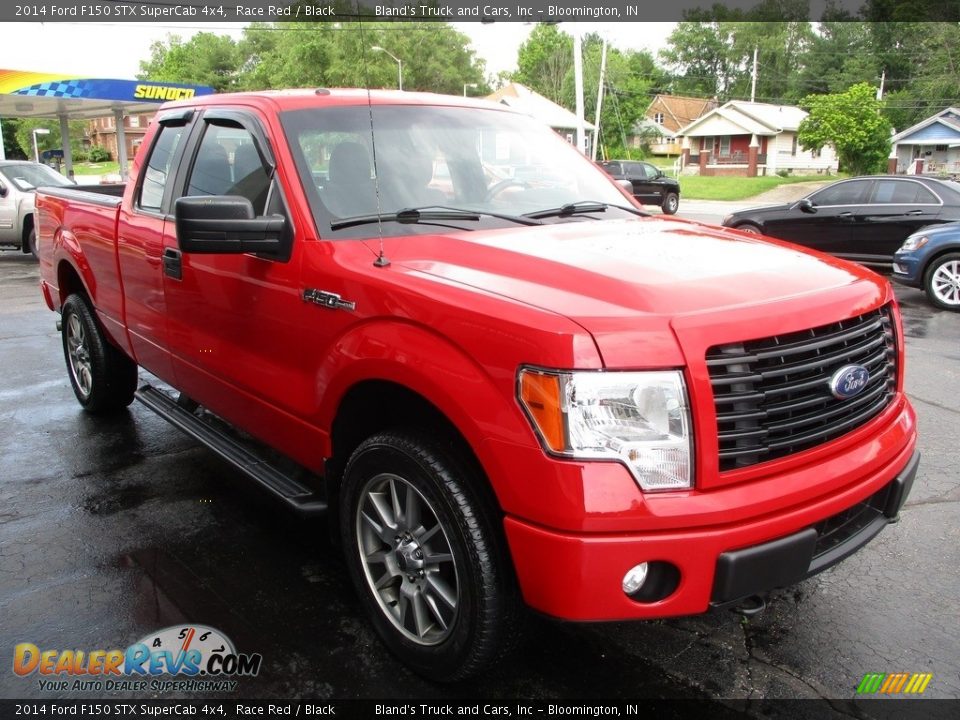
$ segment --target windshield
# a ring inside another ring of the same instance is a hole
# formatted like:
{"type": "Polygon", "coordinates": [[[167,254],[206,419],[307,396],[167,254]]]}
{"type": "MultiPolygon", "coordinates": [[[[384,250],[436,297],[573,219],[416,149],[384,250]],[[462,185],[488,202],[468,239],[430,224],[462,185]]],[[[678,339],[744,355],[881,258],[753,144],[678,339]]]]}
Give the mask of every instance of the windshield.
{"type": "Polygon", "coordinates": [[[0,174],[22,191],[29,191],[41,186],[65,186],[73,184],[69,179],[45,165],[34,163],[0,166],[0,174]]]}
{"type": "MultiPolygon", "coordinates": [[[[427,106],[363,105],[289,111],[282,115],[282,122],[321,233],[334,232],[339,236],[372,235],[371,227],[340,222],[348,218],[391,215],[408,208],[444,208],[480,213],[487,226],[504,227],[514,218],[525,217],[581,201],[627,207],[629,202],[607,176],[552,130],[523,115],[491,109],[427,106]],[[371,144],[371,123],[377,139],[371,144]]],[[[412,223],[394,223],[386,231],[393,234],[434,231],[412,223]]],[[[587,215],[564,213],[551,221],[582,221],[587,215]]],[[[600,209],[604,217],[624,217],[624,211],[600,209]]],[[[459,228],[457,220],[446,219],[442,224],[459,228]]]]}

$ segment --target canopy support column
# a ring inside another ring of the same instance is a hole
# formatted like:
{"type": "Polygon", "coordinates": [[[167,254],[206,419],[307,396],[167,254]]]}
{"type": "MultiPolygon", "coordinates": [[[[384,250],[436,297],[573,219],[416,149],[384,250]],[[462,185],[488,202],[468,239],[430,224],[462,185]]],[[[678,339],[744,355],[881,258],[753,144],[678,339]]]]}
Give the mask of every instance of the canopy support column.
{"type": "Polygon", "coordinates": [[[122,110],[115,110],[114,113],[116,133],[117,149],[117,157],[119,164],[119,170],[122,182],[126,182],[128,178],[128,161],[126,147],[126,142],[124,124],[124,114],[122,110]]]}
{"type": "Polygon", "coordinates": [[[59,114],[60,131],[65,173],[68,178],[74,179],[72,153],[71,148],[68,116],[65,114],[59,114]]]}

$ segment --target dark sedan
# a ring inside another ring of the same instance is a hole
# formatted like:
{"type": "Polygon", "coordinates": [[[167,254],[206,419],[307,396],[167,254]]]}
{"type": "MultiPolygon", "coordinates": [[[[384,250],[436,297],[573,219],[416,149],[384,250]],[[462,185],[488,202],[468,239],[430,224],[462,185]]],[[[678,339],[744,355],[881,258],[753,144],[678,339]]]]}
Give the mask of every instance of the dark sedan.
{"type": "Polygon", "coordinates": [[[616,180],[628,180],[631,184],[634,197],[642,204],[659,206],[665,214],[674,215],[679,208],[680,188],[678,180],[667,176],[657,168],[649,163],[627,160],[609,160],[597,164],[616,180]]]}
{"type": "Polygon", "coordinates": [[[941,308],[960,312],[960,223],[952,223],[924,229],[910,236],[894,256],[892,279],[903,284],[923,289],[931,303],[941,308]]]}
{"type": "Polygon", "coordinates": [[[960,220],[960,183],[922,177],[888,176],[871,176],[839,181],[821,189],[792,204],[744,210],[727,216],[722,225],[748,232],[760,233],[792,242],[888,272],[895,253],[909,235],[926,226],[960,220]]]}

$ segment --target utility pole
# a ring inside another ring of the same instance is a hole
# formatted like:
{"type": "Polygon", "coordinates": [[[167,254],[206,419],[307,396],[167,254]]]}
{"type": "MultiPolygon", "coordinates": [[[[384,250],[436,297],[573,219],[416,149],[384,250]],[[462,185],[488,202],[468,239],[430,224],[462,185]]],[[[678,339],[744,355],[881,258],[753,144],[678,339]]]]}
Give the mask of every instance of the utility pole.
{"type": "Polygon", "coordinates": [[[884,88],[885,80],[885,68],[882,73],[880,85],[876,97],[877,101],[881,101],[883,97],[884,88]]]}
{"type": "Polygon", "coordinates": [[[582,154],[586,155],[583,87],[582,52],[582,40],[579,28],[576,28],[573,33],[574,51],[575,93],[576,115],[577,119],[576,136],[576,147],[582,154]]]}
{"type": "Polygon", "coordinates": [[[605,73],[605,68],[607,52],[607,43],[605,37],[602,42],[601,64],[600,68],[598,88],[598,95],[596,108],[595,121],[594,139],[592,147],[592,160],[597,161],[597,156],[599,143],[601,110],[604,91],[605,73]]]}
{"type": "Polygon", "coordinates": [[[755,46],[753,57],[751,91],[750,103],[755,102],[755,97],[757,77],[758,48],[755,46]]]}

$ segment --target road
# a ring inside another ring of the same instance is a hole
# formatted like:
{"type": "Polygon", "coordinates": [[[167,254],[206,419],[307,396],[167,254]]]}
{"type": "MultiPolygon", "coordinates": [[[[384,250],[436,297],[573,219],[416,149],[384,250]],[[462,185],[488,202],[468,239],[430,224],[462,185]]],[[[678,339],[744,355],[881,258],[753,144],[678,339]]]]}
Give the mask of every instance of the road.
{"type": "MultiPolygon", "coordinates": [[[[164,627],[193,621],[222,629],[242,651],[262,653],[265,663],[257,676],[242,679],[235,695],[250,698],[712,698],[716,699],[807,698],[851,699],[865,672],[932,672],[925,698],[960,698],[960,646],[956,636],[960,611],[960,479],[956,465],[960,411],[960,315],[934,310],[917,290],[897,289],[906,321],[907,389],[919,414],[922,469],[899,524],[888,527],[869,547],[827,572],[772,596],[766,612],[748,620],[727,611],[657,622],[604,625],[561,624],[530,615],[518,653],[473,684],[446,688],[425,682],[397,663],[380,644],[352,593],[337,550],[329,546],[323,521],[301,521],[251,488],[212,455],[138,404],[114,419],[91,418],[79,410],[68,383],[55,319],[39,298],[37,264],[16,252],[0,252],[0,459],[0,619],[0,698],[75,697],[77,693],[41,691],[36,676],[21,678],[9,671],[13,645],[27,641],[41,648],[117,649],[164,627]]],[[[838,718],[850,710],[834,703],[838,718]]]]}

